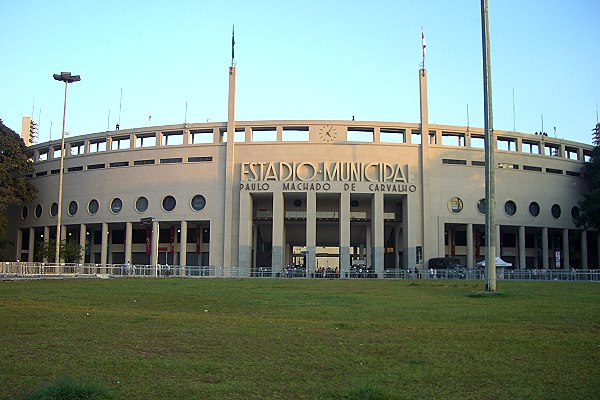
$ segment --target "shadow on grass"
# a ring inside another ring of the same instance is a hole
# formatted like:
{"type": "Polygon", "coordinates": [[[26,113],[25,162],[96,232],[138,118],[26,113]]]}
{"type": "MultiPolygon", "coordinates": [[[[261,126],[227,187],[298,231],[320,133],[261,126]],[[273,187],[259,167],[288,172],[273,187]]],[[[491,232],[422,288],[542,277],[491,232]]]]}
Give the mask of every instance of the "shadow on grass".
{"type": "Polygon", "coordinates": [[[30,400],[106,400],[116,398],[114,393],[110,390],[97,384],[89,384],[76,382],[70,378],[66,377],[48,384],[43,387],[36,389],[24,398],[30,400]]]}
{"type": "Polygon", "coordinates": [[[506,297],[506,296],[503,292],[499,292],[479,291],[471,291],[468,295],[468,297],[475,298],[497,298],[506,297]]]}

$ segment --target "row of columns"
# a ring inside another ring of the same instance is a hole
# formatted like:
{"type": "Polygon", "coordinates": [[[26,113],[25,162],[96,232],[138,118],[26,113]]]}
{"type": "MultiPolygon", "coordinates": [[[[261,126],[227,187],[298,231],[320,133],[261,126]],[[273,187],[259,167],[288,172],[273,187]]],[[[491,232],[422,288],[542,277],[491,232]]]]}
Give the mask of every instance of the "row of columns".
{"type": "MultiPolygon", "coordinates": [[[[473,223],[466,224],[467,242],[467,268],[472,269],[474,266],[474,248],[473,223]]],[[[526,231],[526,226],[519,226],[518,231],[518,256],[520,269],[526,265],[526,246],[525,239],[526,231]]],[[[543,226],[541,235],[542,241],[542,268],[547,270],[550,266],[549,259],[550,255],[549,251],[548,228],[543,226]]],[[[562,248],[563,268],[570,269],[569,244],[569,229],[562,229],[562,248]]],[[[588,266],[587,230],[581,233],[581,242],[582,266],[588,266]]],[[[496,225],[496,248],[500,250],[500,225],[496,225]]],[[[600,236],[599,234],[597,240],[598,254],[598,258],[597,262],[600,266],[600,236]]],[[[443,235],[445,230],[441,230],[443,235]]]]}
{"type": "MultiPolygon", "coordinates": [[[[101,223],[101,231],[100,260],[99,264],[104,268],[108,264],[109,232],[109,228],[108,223],[101,223]]],[[[124,260],[130,262],[132,258],[132,237],[133,227],[132,222],[125,222],[124,260]]],[[[159,223],[154,221],[152,227],[152,239],[150,264],[154,266],[157,264],[159,223]]],[[[35,228],[30,226],[29,230],[27,262],[34,262],[35,232],[35,228]]],[[[179,244],[178,260],[178,264],[185,268],[187,260],[187,241],[185,245],[179,244]]],[[[87,224],[79,224],[79,245],[85,247],[87,232],[87,224]]],[[[17,250],[16,259],[20,259],[23,242],[23,230],[18,228],[16,248],[17,250]]],[[[180,221],[180,230],[181,238],[186,242],[188,227],[188,221],[180,221]]],[[[50,226],[44,226],[43,237],[44,242],[48,242],[50,238],[50,226]]],[[[67,226],[62,226],[61,233],[61,241],[65,241],[67,237],[67,226]]],[[[200,231],[199,234],[200,245],[202,245],[202,234],[200,231]]],[[[177,236],[174,237],[174,245],[177,245],[177,236]]],[[[47,263],[47,260],[42,261],[47,263]]]]}
{"type": "MultiPolygon", "coordinates": [[[[368,252],[371,257],[367,257],[367,262],[374,267],[374,272],[379,276],[383,276],[384,256],[384,194],[376,191],[372,196],[371,207],[371,228],[367,231],[371,233],[367,239],[367,246],[368,252]]],[[[240,199],[239,261],[240,267],[248,272],[252,265],[253,233],[253,201],[251,192],[240,192],[240,199]]],[[[276,191],[273,195],[272,246],[272,257],[271,262],[272,268],[283,268],[286,264],[285,259],[286,247],[284,194],[276,191]]],[[[339,197],[339,237],[340,273],[344,276],[348,272],[351,264],[350,253],[350,192],[340,192],[339,197]]],[[[317,215],[317,193],[309,190],[306,201],[306,237],[305,241],[307,253],[307,271],[309,275],[315,272],[317,261],[316,257],[317,215]]]]}

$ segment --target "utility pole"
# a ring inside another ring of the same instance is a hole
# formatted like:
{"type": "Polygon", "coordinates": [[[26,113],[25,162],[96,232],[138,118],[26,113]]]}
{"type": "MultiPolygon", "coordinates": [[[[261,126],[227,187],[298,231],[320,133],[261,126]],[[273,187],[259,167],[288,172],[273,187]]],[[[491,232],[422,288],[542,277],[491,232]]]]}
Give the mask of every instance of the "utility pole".
{"type": "Polygon", "coordinates": [[[485,197],[486,201],[485,236],[486,244],[485,259],[486,275],[485,290],[491,292],[496,292],[496,221],[495,210],[496,206],[495,195],[495,172],[494,149],[495,145],[494,141],[493,122],[490,50],[488,10],[488,0],[481,0],[482,41],[483,53],[484,104],[485,146],[485,197]]]}

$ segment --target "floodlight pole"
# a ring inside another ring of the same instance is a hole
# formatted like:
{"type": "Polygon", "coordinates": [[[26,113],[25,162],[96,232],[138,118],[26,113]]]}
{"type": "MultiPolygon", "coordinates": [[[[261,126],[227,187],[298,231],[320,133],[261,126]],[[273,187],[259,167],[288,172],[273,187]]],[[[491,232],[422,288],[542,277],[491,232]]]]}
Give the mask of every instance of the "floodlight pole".
{"type": "Polygon", "coordinates": [[[495,172],[494,149],[495,145],[493,127],[492,98],[491,71],[489,30],[488,11],[488,0],[481,0],[482,39],[483,57],[484,101],[485,148],[485,237],[486,243],[485,260],[486,274],[485,291],[496,292],[496,220],[495,211],[496,207],[495,192],[495,172]]]}
{"type": "Polygon", "coordinates": [[[80,81],[80,75],[73,75],[69,72],[62,72],[59,74],[53,74],[54,79],[65,83],[64,105],[63,110],[62,135],[61,142],[61,155],[60,159],[59,182],[58,204],[57,219],[56,247],[55,250],[55,262],[60,265],[60,246],[62,207],[63,177],[65,150],[64,140],[65,138],[66,113],[67,107],[67,100],[68,84],[75,82],[80,81]]]}

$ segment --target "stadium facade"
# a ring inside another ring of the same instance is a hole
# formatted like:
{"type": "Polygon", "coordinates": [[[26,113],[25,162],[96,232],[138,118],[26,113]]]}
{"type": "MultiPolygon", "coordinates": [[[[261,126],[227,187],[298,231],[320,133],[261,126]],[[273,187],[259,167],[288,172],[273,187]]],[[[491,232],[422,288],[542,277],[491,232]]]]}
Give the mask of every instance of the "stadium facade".
{"type": "MultiPolygon", "coordinates": [[[[359,267],[381,277],[394,271],[425,269],[430,258],[453,257],[470,269],[483,257],[485,247],[484,134],[480,128],[428,124],[426,69],[419,70],[421,123],[324,120],[261,121],[235,121],[236,67],[229,68],[228,122],[218,123],[191,123],[110,131],[68,138],[65,143],[64,178],[61,238],[85,247],[85,262],[104,265],[124,263],[155,265],[208,266],[226,276],[252,276],[276,273],[294,264],[311,274],[329,267],[343,275],[359,267]]],[[[579,232],[572,221],[583,186],[582,168],[593,146],[537,134],[494,131],[496,191],[496,253],[518,269],[598,268],[600,236],[595,232],[579,232]]],[[[35,164],[31,180],[40,192],[35,202],[11,209],[9,216],[10,239],[14,244],[4,258],[35,262],[39,242],[56,236],[60,140],[32,145],[27,149],[35,164]]]]}

